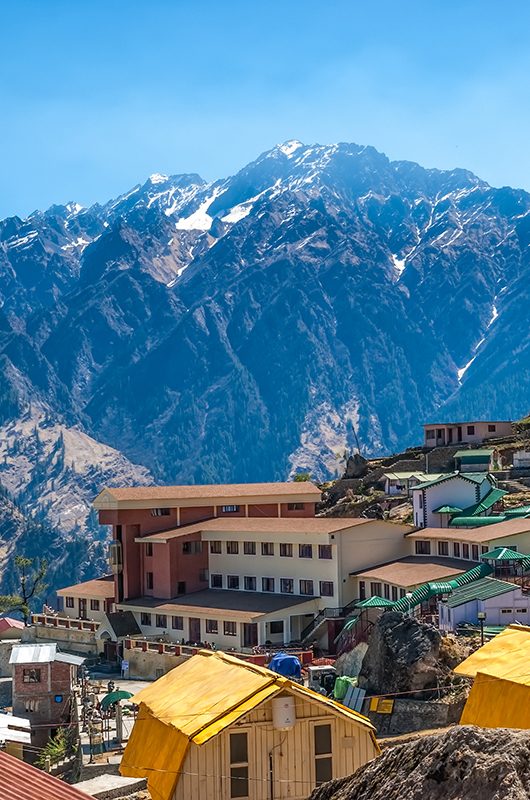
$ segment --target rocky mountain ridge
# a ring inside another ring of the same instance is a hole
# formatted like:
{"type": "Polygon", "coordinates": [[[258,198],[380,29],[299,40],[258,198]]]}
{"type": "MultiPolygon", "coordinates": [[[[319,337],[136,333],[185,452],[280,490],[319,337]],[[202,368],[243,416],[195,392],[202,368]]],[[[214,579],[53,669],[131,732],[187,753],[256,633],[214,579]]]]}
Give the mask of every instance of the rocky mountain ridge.
{"type": "Polygon", "coordinates": [[[87,524],[90,499],[103,482],[203,482],[283,479],[301,469],[323,478],[343,472],[343,455],[358,445],[366,455],[392,451],[419,441],[421,423],[434,416],[516,417],[527,410],[530,385],[529,295],[530,194],[512,188],[495,189],[466,170],[439,171],[408,162],[392,162],[373,148],[349,144],[307,146],[293,140],[264,153],[232,177],[208,183],[197,175],[155,175],[112,201],[85,209],[74,203],[0,221],[0,425],[2,429],[0,480],[17,499],[67,535],[87,524]],[[61,438],[68,443],[67,470],[61,466],[61,438]],[[34,460],[39,446],[45,450],[41,467],[34,460]],[[89,454],[105,465],[92,471],[89,454]]]}

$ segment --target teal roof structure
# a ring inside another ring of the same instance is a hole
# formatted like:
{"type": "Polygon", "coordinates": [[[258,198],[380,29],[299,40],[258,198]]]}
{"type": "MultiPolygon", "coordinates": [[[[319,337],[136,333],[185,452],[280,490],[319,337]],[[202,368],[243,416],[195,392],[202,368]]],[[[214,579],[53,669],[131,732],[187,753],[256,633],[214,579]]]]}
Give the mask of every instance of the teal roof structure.
{"type": "Polygon", "coordinates": [[[453,514],[460,513],[464,510],[455,506],[445,505],[433,510],[433,513],[444,514],[453,514]]]}
{"type": "Polygon", "coordinates": [[[489,462],[494,452],[494,449],[471,449],[467,450],[460,450],[455,453],[454,458],[472,463],[489,462]]]}
{"type": "Polygon", "coordinates": [[[475,581],[462,587],[456,588],[448,599],[446,604],[450,608],[454,608],[475,600],[484,600],[513,591],[518,588],[515,584],[499,580],[490,577],[486,577],[475,581]]]}
{"type": "Polygon", "coordinates": [[[409,611],[416,606],[434,596],[442,594],[448,594],[460,587],[472,583],[485,577],[491,573],[494,569],[488,564],[482,563],[448,581],[442,582],[432,582],[424,584],[413,591],[409,597],[403,597],[394,603],[393,610],[405,613],[409,611]]]}
{"type": "Polygon", "coordinates": [[[485,560],[504,561],[525,561],[528,557],[528,555],[517,552],[507,547],[497,547],[492,550],[484,554],[482,554],[481,559],[485,560]]]}
{"type": "Polygon", "coordinates": [[[503,515],[491,515],[486,517],[470,516],[457,516],[452,519],[448,526],[452,528],[456,527],[469,528],[484,527],[506,521],[507,517],[503,515]]]}
{"type": "Polygon", "coordinates": [[[355,607],[363,609],[370,608],[377,608],[392,607],[394,604],[394,602],[388,599],[375,595],[367,599],[362,600],[355,604],[355,607]]]}

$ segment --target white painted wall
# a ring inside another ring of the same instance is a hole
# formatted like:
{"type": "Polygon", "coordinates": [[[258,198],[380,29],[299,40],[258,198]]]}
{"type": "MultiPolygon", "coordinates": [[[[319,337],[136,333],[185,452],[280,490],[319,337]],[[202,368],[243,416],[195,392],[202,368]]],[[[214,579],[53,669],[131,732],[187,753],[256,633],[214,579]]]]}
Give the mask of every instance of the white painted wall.
{"type": "MultiPolygon", "coordinates": [[[[452,479],[436,484],[425,489],[426,521],[426,527],[441,527],[441,516],[433,513],[433,510],[445,505],[451,505],[464,509],[476,503],[476,484],[456,475],[452,479]]],[[[423,510],[420,506],[422,494],[422,489],[413,489],[413,506],[414,524],[418,527],[425,527],[423,510]]],[[[479,487],[479,498],[482,499],[492,488],[490,482],[486,480],[479,487]]]]}
{"type": "Polygon", "coordinates": [[[522,594],[522,590],[518,587],[504,594],[484,600],[474,600],[461,606],[450,608],[445,604],[439,602],[440,626],[442,630],[453,631],[458,624],[466,622],[474,624],[478,623],[477,615],[480,610],[486,613],[485,625],[506,625],[516,622],[528,625],[530,621],[530,596],[522,594]]]}

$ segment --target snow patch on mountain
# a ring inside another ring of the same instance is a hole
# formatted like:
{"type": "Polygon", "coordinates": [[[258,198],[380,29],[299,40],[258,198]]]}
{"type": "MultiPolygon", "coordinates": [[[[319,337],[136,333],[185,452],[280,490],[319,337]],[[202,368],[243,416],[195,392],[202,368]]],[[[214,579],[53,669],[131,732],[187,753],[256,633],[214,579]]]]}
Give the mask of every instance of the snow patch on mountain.
{"type": "Polygon", "coordinates": [[[211,204],[222,191],[221,187],[216,187],[212,193],[208,196],[192,214],[187,217],[182,217],[175,223],[175,227],[180,230],[198,230],[209,231],[212,225],[213,219],[207,212],[211,204]]]}
{"type": "Polygon", "coordinates": [[[299,148],[304,147],[303,143],[298,140],[289,140],[278,146],[278,149],[285,155],[288,157],[292,156],[299,148]]]}

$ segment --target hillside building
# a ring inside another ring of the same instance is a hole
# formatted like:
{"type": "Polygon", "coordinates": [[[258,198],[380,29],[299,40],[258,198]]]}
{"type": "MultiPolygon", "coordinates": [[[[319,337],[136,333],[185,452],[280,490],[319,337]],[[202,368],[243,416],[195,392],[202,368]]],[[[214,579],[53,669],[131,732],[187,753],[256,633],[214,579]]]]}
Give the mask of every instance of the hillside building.
{"type": "Polygon", "coordinates": [[[479,517],[497,513],[503,508],[502,497],[507,493],[497,488],[496,478],[489,473],[472,471],[448,473],[419,484],[412,488],[414,525],[418,527],[448,527],[456,517],[479,517]]]}
{"type": "Polygon", "coordinates": [[[495,438],[509,436],[513,433],[512,421],[471,421],[470,422],[432,423],[423,425],[424,433],[424,447],[432,447],[445,446],[464,443],[477,444],[495,438]]]}

